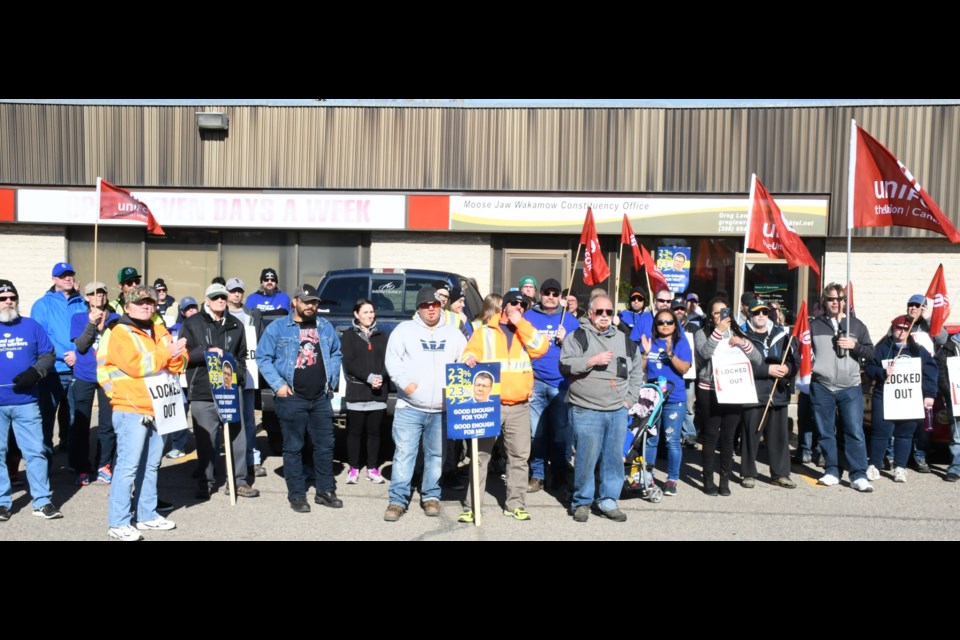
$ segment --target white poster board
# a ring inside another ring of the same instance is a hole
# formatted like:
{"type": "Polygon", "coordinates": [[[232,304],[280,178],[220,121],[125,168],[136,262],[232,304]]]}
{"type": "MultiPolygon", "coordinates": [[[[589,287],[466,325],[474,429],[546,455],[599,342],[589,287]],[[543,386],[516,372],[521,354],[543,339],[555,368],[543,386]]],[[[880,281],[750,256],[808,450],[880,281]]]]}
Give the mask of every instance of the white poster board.
{"type": "Polygon", "coordinates": [[[751,363],[745,353],[739,347],[731,347],[725,337],[715,350],[712,360],[714,384],[718,403],[725,404],[758,404],[751,363]]]}
{"type": "MultiPolygon", "coordinates": [[[[895,360],[893,373],[888,375],[884,383],[883,394],[883,419],[888,421],[903,420],[921,420],[925,418],[921,381],[921,358],[901,357],[895,360]]],[[[888,366],[890,359],[882,360],[884,368],[888,366]]]]}
{"type": "Polygon", "coordinates": [[[960,357],[947,357],[947,364],[950,387],[950,396],[947,401],[952,402],[953,416],[960,416],[960,357]]]}
{"type": "Polygon", "coordinates": [[[932,356],[934,353],[934,343],[929,333],[922,331],[914,331],[911,335],[916,343],[921,346],[923,346],[932,356]]]}
{"type": "Polygon", "coordinates": [[[164,370],[152,376],[145,377],[144,382],[152,401],[155,420],[158,432],[161,435],[187,429],[187,423],[182,390],[178,376],[164,370]]]}
{"type": "Polygon", "coordinates": [[[247,358],[245,362],[246,368],[244,389],[259,389],[259,382],[258,367],[255,359],[257,344],[256,328],[252,326],[244,325],[245,335],[245,339],[248,352],[247,358]]]}
{"type": "Polygon", "coordinates": [[[697,375],[697,366],[694,341],[694,337],[692,333],[688,332],[685,332],[685,336],[689,345],[692,358],[691,366],[683,376],[683,380],[695,380],[697,375]]]}

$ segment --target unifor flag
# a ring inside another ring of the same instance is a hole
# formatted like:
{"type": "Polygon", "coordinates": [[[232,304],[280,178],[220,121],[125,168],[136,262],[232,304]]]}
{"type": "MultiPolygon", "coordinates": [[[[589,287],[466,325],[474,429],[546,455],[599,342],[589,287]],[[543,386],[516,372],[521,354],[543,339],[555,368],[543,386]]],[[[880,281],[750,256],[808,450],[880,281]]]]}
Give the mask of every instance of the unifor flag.
{"type": "Polygon", "coordinates": [[[904,165],[886,148],[854,122],[852,126],[851,153],[851,166],[853,198],[848,223],[849,228],[868,227],[903,226],[928,230],[948,237],[952,243],[960,242],[960,234],[904,165]]]}
{"type": "Polygon", "coordinates": [[[648,276],[652,290],[654,295],[660,291],[669,290],[669,285],[666,280],[661,271],[657,269],[655,263],[650,254],[642,244],[640,248],[643,264],[648,276]]]}
{"type": "Polygon", "coordinates": [[[584,283],[590,286],[595,286],[609,277],[610,271],[603,255],[598,238],[591,208],[589,206],[579,242],[585,246],[583,277],[584,283]]]}
{"type": "Polygon", "coordinates": [[[806,301],[804,301],[797,313],[797,318],[796,323],[793,329],[792,335],[796,340],[800,348],[800,367],[797,379],[797,383],[802,386],[810,384],[812,373],[812,351],[811,338],[806,301]]]}
{"type": "Polygon", "coordinates": [[[627,214],[624,214],[623,218],[621,238],[621,245],[625,244],[631,247],[633,259],[633,270],[631,273],[631,282],[636,284],[636,280],[643,266],[641,253],[637,241],[627,214]]]}
{"type": "Polygon", "coordinates": [[[145,203],[134,197],[131,193],[98,177],[99,185],[99,219],[127,219],[142,222],[147,225],[147,233],[153,235],[166,235],[145,203]]]}
{"type": "Polygon", "coordinates": [[[937,336],[940,332],[944,323],[949,316],[950,312],[950,303],[944,277],[943,266],[944,265],[940,264],[933,279],[930,284],[926,293],[926,297],[932,300],[933,306],[930,319],[930,333],[931,337],[937,336]]]}
{"type": "Polygon", "coordinates": [[[747,230],[748,228],[747,246],[772,258],[786,259],[789,270],[801,266],[810,266],[819,277],[820,270],[818,265],[799,236],[785,218],[780,209],[758,178],[754,174],[753,197],[748,214],[747,230]]]}

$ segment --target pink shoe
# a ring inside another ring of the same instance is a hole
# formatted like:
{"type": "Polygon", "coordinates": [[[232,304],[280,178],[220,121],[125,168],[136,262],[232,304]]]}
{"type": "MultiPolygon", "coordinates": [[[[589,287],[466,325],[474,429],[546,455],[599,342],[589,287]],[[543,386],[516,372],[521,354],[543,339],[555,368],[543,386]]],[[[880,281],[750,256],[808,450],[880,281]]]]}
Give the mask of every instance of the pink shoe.
{"type": "Polygon", "coordinates": [[[359,469],[351,467],[348,472],[347,478],[346,480],[346,484],[356,484],[358,480],[359,474],[359,469]]]}
{"type": "Polygon", "coordinates": [[[385,482],[384,478],[380,473],[378,469],[374,468],[372,469],[368,469],[367,474],[368,479],[372,482],[376,484],[381,484],[385,482]]]}

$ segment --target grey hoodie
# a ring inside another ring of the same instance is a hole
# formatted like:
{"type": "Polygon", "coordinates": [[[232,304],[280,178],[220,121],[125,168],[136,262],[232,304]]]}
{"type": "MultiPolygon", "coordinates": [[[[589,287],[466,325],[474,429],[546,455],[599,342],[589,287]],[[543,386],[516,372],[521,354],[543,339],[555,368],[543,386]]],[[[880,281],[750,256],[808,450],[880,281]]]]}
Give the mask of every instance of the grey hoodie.
{"type": "Polygon", "coordinates": [[[628,351],[628,336],[612,325],[602,334],[590,323],[578,329],[564,340],[560,355],[560,371],[569,379],[569,388],[566,401],[577,406],[598,411],[613,411],[623,407],[624,403],[632,404],[637,400],[643,381],[642,356],[639,349],[631,349],[632,357],[628,351]],[[607,366],[590,367],[587,363],[593,355],[611,350],[615,354],[607,366]],[[618,358],[622,358],[626,366],[627,377],[617,377],[618,358]],[[576,335],[584,331],[587,338],[587,349],[583,349],[576,335]]]}
{"type": "Polygon", "coordinates": [[[386,350],[385,364],[390,377],[397,388],[397,408],[407,405],[425,412],[435,413],[443,410],[444,389],[446,380],[445,365],[457,362],[466,344],[466,339],[458,328],[445,322],[443,313],[439,322],[432,330],[416,315],[414,319],[402,322],[390,334],[386,350]],[[407,397],[403,390],[412,383],[418,385],[413,394],[407,397]]]}

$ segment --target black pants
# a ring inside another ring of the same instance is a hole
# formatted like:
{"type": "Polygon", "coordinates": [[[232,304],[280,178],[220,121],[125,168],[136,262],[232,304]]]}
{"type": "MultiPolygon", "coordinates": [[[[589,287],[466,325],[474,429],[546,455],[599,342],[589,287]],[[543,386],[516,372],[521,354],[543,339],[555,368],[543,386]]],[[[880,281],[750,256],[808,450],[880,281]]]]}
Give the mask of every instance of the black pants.
{"type": "Polygon", "coordinates": [[[702,453],[704,482],[712,482],[715,469],[717,444],[719,438],[720,450],[720,475],[725,478],[729,477],[732,470],[733,444],[735,433],[741,417],[741,405],[717,403],[715,391],[697,388],[697,406],[705,407],[703,427],[703,448],[702,453]]]}
{"type": "Polygon", "coordinates": [[[366,468],[369,470],[378,468],[380,464],[379,456],[381,423],[385,410],[381,409],[370,411],[350,410],[346,410],[347,418],[347,443],[348,463],[350,467],[358,469],[362,468],[361,459],[361,453],[364,431],[366,434],[366,468]]]}
{"type": "Polygon", "coordinates": [[[743,409],[743,431],[741,439],[741,477],[757,478],[756,462],[759,442],[762,435],[767,445],[768,460],[772,479],[790,476],[788,416],[788,406],[777,407],[771,406],[765,418],[762,434],[756,432],[764,411],[765,406],[758,406],[743,409]]]}

